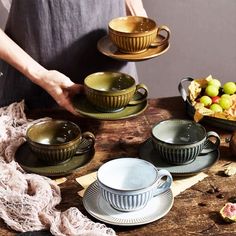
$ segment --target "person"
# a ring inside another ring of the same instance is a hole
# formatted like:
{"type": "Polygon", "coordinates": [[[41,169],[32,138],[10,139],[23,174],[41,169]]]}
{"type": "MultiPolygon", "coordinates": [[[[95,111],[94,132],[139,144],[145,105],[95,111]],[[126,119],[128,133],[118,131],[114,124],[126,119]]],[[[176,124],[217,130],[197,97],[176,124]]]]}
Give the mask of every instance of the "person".
{"type": "Polygon", "coordinates": [[[99,39],[107,34],[107,26],[109,21],[113,18],[123,16],[127,14],[144,16],[148,16],[143,6],[142,0],[36,0],[32,1],[22,0],[12,0],[6,25],[5,30],[0,29],[0,107],[5,106],[24,99],[26,106],[30,109],[35,108],[60,106],[66,109],[72,113],[78,115],[73,106],[71,99],[75,94],[83,92],[83,80],[88,74],[100,71],[121,71],[129,74],[137,78],[136,68],[134,63],[115,60],[104,55],[97,50],[96,45],[99,39]]]}

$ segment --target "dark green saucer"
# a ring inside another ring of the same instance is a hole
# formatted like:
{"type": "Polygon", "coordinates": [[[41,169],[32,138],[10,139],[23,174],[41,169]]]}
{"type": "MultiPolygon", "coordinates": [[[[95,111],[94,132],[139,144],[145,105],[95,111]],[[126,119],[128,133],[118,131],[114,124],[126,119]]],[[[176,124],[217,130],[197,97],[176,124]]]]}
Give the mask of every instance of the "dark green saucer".
{"type": "Polygon", "coordinates": [[[27,142],[26,142],[17,149],[15,156],[15,161],[19,163],[19,164],[25,171],[38,174],[45,176],[51,177],[58,176],[65,176],[70,174],[74,171],[77,170],[87,164],[91,161],[93,157],[95,152],[94,148],[93,148],[88,151],[81,154],[77,154],[67,161],[62,163],[48,165],[48,164],[37,159],[37,158],[34,153],[32,153],[29,147],[27,142]]]}
{"type": "Polygon", "coordinates": [[[207,153],[202,153],[201,155],[197,156],[195,160],[190,163],[182,165],[172,165],[168,163],[161,158],[160,158],[156,152],[153,147],[151,138],[149,138],[143,143],[142,143],[139,149],[139,154],[140,158],[150,162],[155,166],[158,168],[167,170],[174,176],[190,176],[206,170],[212,166],[219,160],[220,154],[220,153],[219,149],[215,148],[211,152],[207,153]]]}

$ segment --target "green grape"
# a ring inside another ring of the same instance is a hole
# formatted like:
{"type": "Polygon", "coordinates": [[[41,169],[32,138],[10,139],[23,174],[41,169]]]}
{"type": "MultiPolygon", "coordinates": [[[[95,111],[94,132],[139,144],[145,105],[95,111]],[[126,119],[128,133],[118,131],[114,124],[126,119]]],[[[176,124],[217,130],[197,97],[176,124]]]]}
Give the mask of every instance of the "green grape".
{"type": "Polygon", "coordinates": [[[219,88],[221,87],[221,82],[217,79],[213,79],[209,81],[208,84],[208,85],[212,85],[219,88]]]}
{"type": "Polygon", "coordinates": [[[206,95],[211,96],[209,97],[214,97],[218,95],[219,93],[219,88],[213,85],[208,85],[205,90],[206,95]]]}
{"type": "Polygon", "coordinates": [[[231,95],[227,94],[222,94],[221,98],[226,98],[231,99],[231,95]]]}
{"type": "Polygon", "coordinates": [[[219,105],[224,109],[229,109],[232,105],[232,99],[230,98],[225,97],[221,97],[219,101],[219,105]]]}
{"type": "Polygon", "coordinates": [[[236,84],[233,82],[226,82],[223,86],[223,90],[225,94],[234,94],[236,91],[236,84]]]}
{"type": "Polygon", "coordinates": [[[204,106],[208,106],[212,104],[212,102],[211,98],[208,96],[205,95],[200,98],[200,103],[204,104],[204,106]]]}
{"type": "Polygon", "coordinates": [[[212,111],[217,112],[222,112],[223,110],[223,108],[218,104],[215,103],[211,105],[210,108],[212,111]]]}

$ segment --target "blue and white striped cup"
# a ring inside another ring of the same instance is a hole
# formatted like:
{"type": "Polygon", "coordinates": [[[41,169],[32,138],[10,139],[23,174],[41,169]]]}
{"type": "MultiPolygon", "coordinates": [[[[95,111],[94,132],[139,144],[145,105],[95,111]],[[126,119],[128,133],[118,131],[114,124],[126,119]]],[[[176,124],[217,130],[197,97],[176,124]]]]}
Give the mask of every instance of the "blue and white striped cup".
{"type": "Polygon", "coordinates": [[[153,165],[151,163],[141,159],[128,157],[126,158],[120,158],[112,160],[104,164],[98,169],[97,178],[100,190],[102,196],[111,206],[117,210],[127,212],[132,211],[139,210],[145,207],[152,198],[168,190],[171,185],[173,180],[171,175],[168,171],[163,169],[159,170],[153,165]]]}

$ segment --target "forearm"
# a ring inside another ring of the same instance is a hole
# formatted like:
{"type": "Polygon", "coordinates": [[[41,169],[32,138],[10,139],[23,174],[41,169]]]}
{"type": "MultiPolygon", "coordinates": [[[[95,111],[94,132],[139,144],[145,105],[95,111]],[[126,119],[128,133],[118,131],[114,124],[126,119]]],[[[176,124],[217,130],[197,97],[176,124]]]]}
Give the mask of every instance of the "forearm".
{"type": "Polygon", "coordinates": [[[44,82],[42,78],[43,78],[42,74],[45,74],[47,70],[43,67],[22,49],[9,37],[0,29],[0,58],[15,68],[23,74],[33,82],[41,86],[42,86],[44,82]]]}
{"type": "Polygon", "coordinates": [[[126,4],[127,12],[128,15],[134,15],[147,17],[147,14],[143,6],[142,0],[125,0],[126,4]]]}

